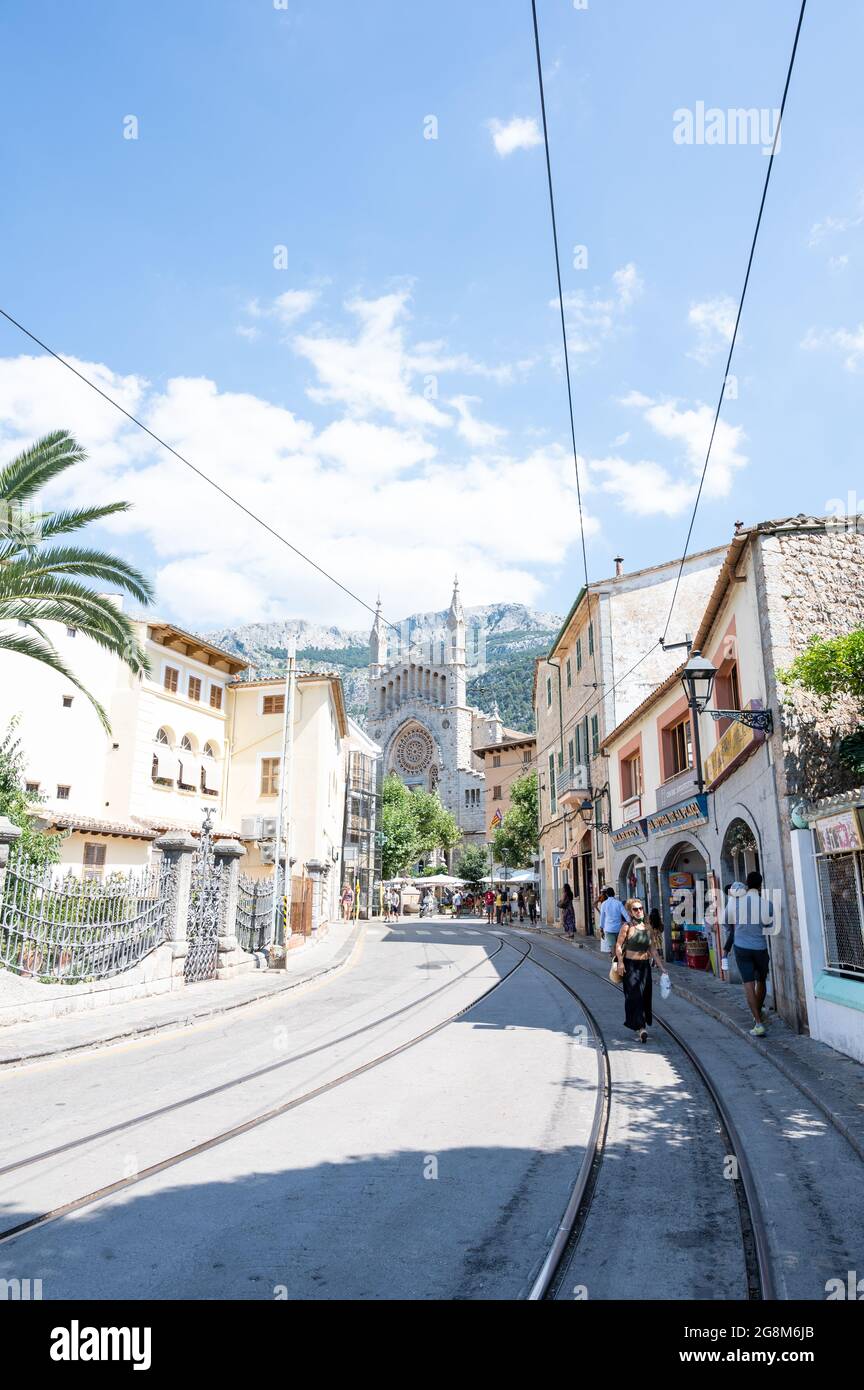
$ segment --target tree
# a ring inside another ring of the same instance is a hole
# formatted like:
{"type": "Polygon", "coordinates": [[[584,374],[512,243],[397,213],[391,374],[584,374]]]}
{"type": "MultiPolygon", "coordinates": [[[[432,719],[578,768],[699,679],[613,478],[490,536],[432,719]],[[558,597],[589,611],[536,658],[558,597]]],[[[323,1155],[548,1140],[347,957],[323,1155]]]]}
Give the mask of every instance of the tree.
{"type": "Polygon", "coordinates": [[[495,831],[492,842],[493,858],[507,868],[530,867],[537,850],[539,835],[539,798],[536,772],[531,772],[513,781],[510,792],[512,804],[503,818],[501,826],[495,831]]]}
{"type": "Polygon", "coordinates": [[[814,637],[786,670],[777,672],[780,682],[788,686],[796,684],[820,697],[826,707],[841,696],[849,696],[864,714],[864,629],[860,628],[841,636],[827,639],[814,637]]]}
{"type": "Polygon", "coordinates": [[[412,791],[403,784],[395,774],[390,774],[384,781],[382,801],[382,828],[384,835],[382,858],[382,872],[385,880],[405,872],[422,855],[439,849],[450,850],[460,841],[460,832],[452,813],[446,810],[437,794],[418,788],[412,791]]]}
{"type": "Polygon", "coordinates": [[[25,784],[25,760],[20,741],[15,734],[17,721],[13,720],[0,743],[0,815],[7,818],[23,832],[16,844],[33,863],[40,864],[56,863],[60,858],[61,836],[43,834],[33,828],[30,805],[45,798],[27,794],[25,784]]]}
{"type": "Polygon", "coordinates": [[[60,430],[42,438],[0,470],[0,621],[14,625],[21,622],[29,631],[0,632],[0,648],[34,659],[60,673],[90,700],[107,732],[111,731],[105,711],[65,664],[40,625],[51,620],[76,630],[121,658],[136,674],[149,669],[146,656],[137,639],[132,621],[107,597],[81,581],[90,580],[125,591],[144,604],[151,602],[153,590],[146,578],[126,561],[108,552],[61,543],[45,545],[106,517],[128,510],[129,503],[120,502],[69,510],[38,512],[34,500],[38,492],[70,467],[85,460],[86,454],[69,434],[60,430]]]}
{"type": "Polygon", "coordinates": [[[472,845],[464,848],[455,868],[456,875],[465,880],[467,884],[473,888],[479,887],[484,877],[488,874],[489,866],[488,851],[484,846],[472,845]]]}

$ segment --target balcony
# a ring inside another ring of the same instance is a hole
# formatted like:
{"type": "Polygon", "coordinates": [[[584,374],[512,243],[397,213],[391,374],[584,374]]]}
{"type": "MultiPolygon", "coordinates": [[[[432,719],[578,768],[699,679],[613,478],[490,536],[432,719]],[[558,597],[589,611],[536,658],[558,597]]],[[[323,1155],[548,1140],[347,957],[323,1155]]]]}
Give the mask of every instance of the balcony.
{"type": "Polygon", "coordinates": [[[572,768],[566,767],[557,773],[557,799],[560,804],[568,808],[578,807],[590,793],[590,786],[589,767],[584,764],[576,764],[572,768]]]}

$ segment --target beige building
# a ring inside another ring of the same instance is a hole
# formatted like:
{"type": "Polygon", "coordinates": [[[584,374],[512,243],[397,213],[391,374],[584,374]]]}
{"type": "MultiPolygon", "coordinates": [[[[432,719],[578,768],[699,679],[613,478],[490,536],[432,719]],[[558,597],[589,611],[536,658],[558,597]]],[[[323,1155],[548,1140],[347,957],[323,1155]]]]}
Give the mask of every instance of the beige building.
{"type": "Polygon", "coordinates": [[[534,770],[536,736],[504,727],[496,703],[491,716],[483,720],[475,730],[475,736],[479,735],[480,742],[474,746],[473,753],[485,772],[485,809],[486,815],[485,840],[489,844],[511,806],[511,789],[514,782],[534,770]]]}
{"type": "MultiPolygon", "coordinates": [[[[536,764],[539,778],[541,903],[544,921],[555,922],[564,883],[569,882],[574,893],[577,930],[591,933],[595,919],[593,904],[600,887],[610,879],[609,837],[595,827],[609,824],[609,794],[607,764],[602,752],[605,737],[678,663],[680,653],[664,651],[659,642],[672,601],[680,562],[674,561],[626,574],[619,556],[614,576],[581,589],[546,658],[535,662],[533,699],[537,737],[536,764]]],[[[723,546],[688,556],[681,575],[668,642],[675,643],[694,631],[705,608],[726,550],[723,546]]]]}
{"type": "MultiPolygon", "coordinates": [[[[150,674],[142,677],[84,636],[50,623],[45,627],[64,660],[107,711],[112,731],[107,735],[87,698],[58,673],[14,653],[0,652],[0,730],[17,717],[17,731],[26,759],[27,784],[45,826],[63,834],[62,864],[93,877],[147,863],[153,841],[168,828],[199,832],[205,810],[212,808],[215,834],[242,841],[247,851],[241,867],[252,874],[271,873],[278,806],[285,704],[284,680],[245,680],[246,663],[174,625],[153,619],[136,621],[137,636],[150,661],[150,674]]],[[[321,882],[321,916],[335,916],[342,840],[349,733],[341,684],[336,676],[300,673],[295,690],[290,850],[296,874],[312,863],[321,882]]]]}

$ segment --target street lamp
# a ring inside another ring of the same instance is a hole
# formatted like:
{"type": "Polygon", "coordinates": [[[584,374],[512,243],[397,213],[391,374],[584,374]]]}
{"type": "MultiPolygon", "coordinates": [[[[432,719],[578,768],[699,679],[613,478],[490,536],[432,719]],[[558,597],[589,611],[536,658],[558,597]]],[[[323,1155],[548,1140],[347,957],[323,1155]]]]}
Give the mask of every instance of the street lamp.
{"type": "Polygon", "coordinates": [[[681,677],[691,715],[691,721],[693,729],[695,766],[697,787],[700,794],[704,791],[704,782],[699,731],[699,715],[704,712],[710,701],[717,672],[716,668],[697,651],[692,651],[681,677]]]}

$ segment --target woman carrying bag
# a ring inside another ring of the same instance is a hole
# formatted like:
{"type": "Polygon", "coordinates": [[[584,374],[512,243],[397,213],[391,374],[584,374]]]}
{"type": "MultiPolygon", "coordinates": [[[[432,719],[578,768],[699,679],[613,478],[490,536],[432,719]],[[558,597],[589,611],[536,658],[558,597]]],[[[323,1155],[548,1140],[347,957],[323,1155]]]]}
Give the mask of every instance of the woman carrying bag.
{"type": "Polygon", "coordinates": [[[615,952],[619,978],[623,977],[623,987],[625,999],[625,1026],[638,1034],[642,1044],[647,1043],[647,1025],[652,1024],[652,984],[651,965],[652,959],[663,975],[664,964],[654,944],[651,931],[646,923],[644,906],[639,899],[629,899],[625,907],[630,918],[629,924],[623,924],[617,940],[615,952]]]}

